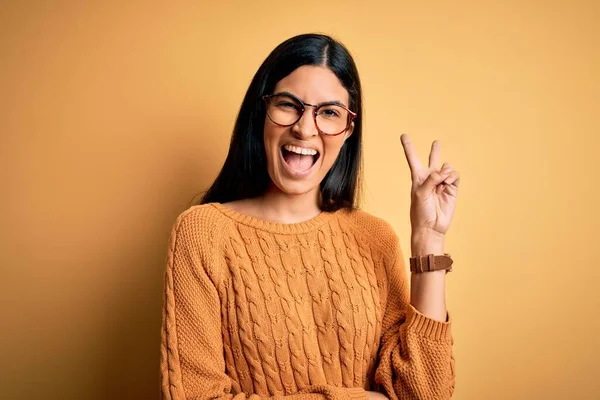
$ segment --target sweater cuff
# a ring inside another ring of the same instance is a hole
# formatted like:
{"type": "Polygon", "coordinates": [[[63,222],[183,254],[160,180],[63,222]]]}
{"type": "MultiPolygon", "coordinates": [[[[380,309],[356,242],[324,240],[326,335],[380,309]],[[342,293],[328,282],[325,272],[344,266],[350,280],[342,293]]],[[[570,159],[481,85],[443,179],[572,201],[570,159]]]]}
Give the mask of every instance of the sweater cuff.
{"type": "Polygon", "coordinates": [[[449,314],[447,314],[447,322],[443,322],[429,318],[420,312],[410,304],[408,306],[406,317],[407,330],[416,333],[421,336],[434,340],[441,341],[451,341],[452,338],[451,333],[451,325],[452,321],[449,314]]]}
{"type": "MultiPolygon", "coordinates": [[[[347,388],[349,387],[342,387],[327,385],[312,385],[304,388],[297,393],[303,395],[302,398],[310,399],[314,398],[334,400],[367,400],[367,393],[363,388],[357,387],[347,388]]],[[[274,397],[274,399],[279,398],[283,399],[286,397],[274,397]]]]}
{"type": "Polygon", "coordinates": [[[348,394],[348,398],[351,400],[363,400],[367,399],[366,391],[364,389],[360,388],[349,388],[348,390],[347,388],[348,394]]]}

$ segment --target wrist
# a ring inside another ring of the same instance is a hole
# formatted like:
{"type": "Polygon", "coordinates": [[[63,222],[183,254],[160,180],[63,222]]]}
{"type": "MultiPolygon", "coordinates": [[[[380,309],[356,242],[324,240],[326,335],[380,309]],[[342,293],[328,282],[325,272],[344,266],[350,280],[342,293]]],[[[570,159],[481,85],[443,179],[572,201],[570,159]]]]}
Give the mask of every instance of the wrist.
{"type": "Polygon", "coordinates": [[[424,256],[429,254],[440,255],[444,254],[445,235],[429,230],[417,230],[412,232],[411,239],[411,250],[412,256],[424,256]]]}

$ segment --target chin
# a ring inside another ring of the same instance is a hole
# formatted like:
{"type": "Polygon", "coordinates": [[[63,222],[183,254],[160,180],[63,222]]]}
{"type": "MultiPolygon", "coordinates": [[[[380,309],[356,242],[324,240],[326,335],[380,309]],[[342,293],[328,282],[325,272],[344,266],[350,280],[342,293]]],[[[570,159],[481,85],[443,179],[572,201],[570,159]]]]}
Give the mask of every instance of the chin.
{"type": "Polygon", "coordinates": [[[280,181],[282,180],[274,181],[272,180],[274,186],[280,191],[288,195],[302,195],[307,194],[313,191],[318,190],[320,185],[309,182],[289,182],[288,180],[280,181]]]}

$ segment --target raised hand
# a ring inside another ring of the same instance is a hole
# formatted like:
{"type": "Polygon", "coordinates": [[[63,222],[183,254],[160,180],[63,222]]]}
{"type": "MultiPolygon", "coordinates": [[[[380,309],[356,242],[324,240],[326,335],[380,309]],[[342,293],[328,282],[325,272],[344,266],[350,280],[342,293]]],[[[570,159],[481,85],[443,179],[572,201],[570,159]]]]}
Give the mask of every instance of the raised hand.
{"type": "Polygon", "coordinates": [[[401,140],[411,173],[412,180],[410,217],[413,234],[417,232],[444,236],[448,230],[455,210],[460,176],[447,161],[439,170],[440,157],[440,145],[438,141],[433,141],[429,157],[429,163],[428,167],[423,166],[412,143],[407,134],[402,134],[401,140]]]}

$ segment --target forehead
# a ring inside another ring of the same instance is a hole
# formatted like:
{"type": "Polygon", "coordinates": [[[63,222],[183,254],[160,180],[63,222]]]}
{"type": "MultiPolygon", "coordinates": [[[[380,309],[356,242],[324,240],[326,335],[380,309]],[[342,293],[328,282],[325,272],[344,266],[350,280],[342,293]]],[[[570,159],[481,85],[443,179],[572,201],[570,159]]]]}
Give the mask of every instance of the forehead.
{"type": "Polygon", "coordinates": [[[307,103],[314,104],[330,101],[337,100],[346,105],[349,105],[349,96],[348,92],[343,86],[335,74],[330,69],[320,66],[301,66],[285,77],[276,84],[274,92],[288,91],[307,103]]]}

